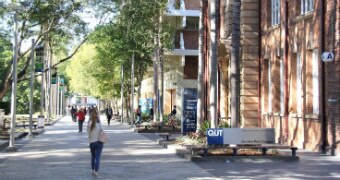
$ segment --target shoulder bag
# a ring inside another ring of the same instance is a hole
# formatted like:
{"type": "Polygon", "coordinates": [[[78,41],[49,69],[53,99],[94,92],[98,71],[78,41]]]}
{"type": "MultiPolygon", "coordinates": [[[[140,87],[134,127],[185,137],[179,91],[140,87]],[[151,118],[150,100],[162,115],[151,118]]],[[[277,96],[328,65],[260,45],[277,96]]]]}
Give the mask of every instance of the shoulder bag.
{"type": "Polygon", "coordinates": [[[107,134],[102,130],[99,132],[99,141],[103,143],[107,143],[109,139],[107,134]]]}

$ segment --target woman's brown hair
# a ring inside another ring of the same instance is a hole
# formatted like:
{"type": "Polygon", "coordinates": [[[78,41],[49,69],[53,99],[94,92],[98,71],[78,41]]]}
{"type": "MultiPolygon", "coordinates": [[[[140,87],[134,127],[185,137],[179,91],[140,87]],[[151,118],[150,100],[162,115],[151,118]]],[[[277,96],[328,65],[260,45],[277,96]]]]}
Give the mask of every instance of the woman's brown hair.
{"type": "Polygon", "coordinates": [[[91,133],[94,128],[96,124],[99,120],[98,118],[98,114],[96,110],[94,108],[90,115],[91,124],[90,131],[91,133]]]}

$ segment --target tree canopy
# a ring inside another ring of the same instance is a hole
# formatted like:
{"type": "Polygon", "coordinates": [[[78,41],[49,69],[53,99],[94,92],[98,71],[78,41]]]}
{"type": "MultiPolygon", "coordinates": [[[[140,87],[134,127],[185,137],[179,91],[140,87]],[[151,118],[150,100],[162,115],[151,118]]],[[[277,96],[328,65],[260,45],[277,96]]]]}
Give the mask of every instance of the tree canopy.
{"type": "MultiPolygon", "coordinates": [[[[124,84],[128,85],[131,81],[131,62],[133,52],[135,59],[135,67],[134,71],[136,75],[135,84],[140,85],[146,70],[152,63],[155,48],[154,39],[158,32],[160,25],[164,31],[162,34],[164,44],[171,45],[169,38],[172,32],[170,28],[167,28],[167,24],[159,22],[159,18],[165,11],[167,0],[161,1],[133,1],[133,3],[129,3],[122,4],[117,11],[117,15],[106,24],[98,27],[91,35],[89,41],[93,46],[89,49],[78,53],[84,53],[86,59],[92,59],[82,68],[87,68],[87,75],[94,78],[91,86],[93,90],[85,90],[87,87],[80,87],[71,81],[71,86],[72,90],[77,91],[98,97],[109,99],[113,97],[118,97],[120,93],[121,77],[121,68],[124,67],[124,84]],[[88,58],[87,51],[92,51],[92,47],[95,47],[96,52],[94,58],[88,58]]],[[[80,73],[74,73],[69,70],[68,75],[74,74],[75,75],[80,73]]],[[[70,66],[79,66],[71,63],[70,66]]],[[[88,79],[82,83],[86,84],[88,79]]],[[[73,58],[82,58],[76,56],[73,58]]],[[[78,62],[84,62],[84,60],[78,62]]]]}

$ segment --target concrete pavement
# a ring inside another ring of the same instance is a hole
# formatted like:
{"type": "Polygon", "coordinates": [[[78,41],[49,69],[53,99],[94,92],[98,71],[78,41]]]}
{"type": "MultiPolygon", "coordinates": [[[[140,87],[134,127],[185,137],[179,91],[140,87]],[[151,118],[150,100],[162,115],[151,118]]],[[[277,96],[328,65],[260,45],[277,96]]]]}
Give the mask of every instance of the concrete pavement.
{"type": "Polygon", "coordinates": [[[104,179],[182,179],[197,180],[202,179],[206,180],[213,179],[259,179],[263,180],[270,179],[340,179],[340,157],[327,156],[305,151],[298,150],[297,154],[301,157],[299,162],[278,162],[238,163],[232,163],[220,161],[213,161],[193,163],[176,155],[173,150],[162,148],[155,140],[159,138],[154,134],[145,134],[143,135],[133,132],[129,125],[120,124],[116,122],[109,126],[103,121],[105,131],[109,134],[110,140],[104,147],[99,177],[92,177],[90,167],[90,153],[89,151],[86,132],[78,133],[77,127],[77,123],[72,122],[70,117],[64,117],[59,122],[52,126],[46,127],[46,132],[38,136],[31,141],[24,139],[15,142],[19,152],[11,153],[0,153],[0,180],[35,179],[104,179]]]}
{"type": "Polygon", "coordinates": [[[216,179],[216,177],[194,164],[175,155],[172,150],[164,149],[155,142],[137,133],[133,132],[130,126],[117,123],[107,126],[105,121],[103,121],[104,129],[109,135],[110,141],[104,145],[99,177],[93,177],[91,174],[90,157],[86,129],[84,133],[79,133],[77,129],[77,123],[72,122],[70,117],[64,117],[59,122],[54,125],[49,127],[45,127],[46,131],[45,133],[35,137],[32,141],[23,140],[17,143],[21,144],[17,152],[13,153],[0,153],[0,180],[37,179],[57,179],[141,179],[216,179]]]}

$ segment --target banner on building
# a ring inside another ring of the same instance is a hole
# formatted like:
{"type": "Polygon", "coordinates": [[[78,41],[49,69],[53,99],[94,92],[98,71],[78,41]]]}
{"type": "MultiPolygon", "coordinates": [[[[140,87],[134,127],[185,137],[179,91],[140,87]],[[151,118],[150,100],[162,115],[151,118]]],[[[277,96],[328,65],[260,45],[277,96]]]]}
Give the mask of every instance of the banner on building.
{"type": "Polygon", "coordinates": [[[150,112],[150,110],[153,106],[153,99],[149,98],[142,98],[144,99],[139,99],[139,104],[141,107],[141,111],[142,113],[146,113],[149,114],[150,112]]]}

